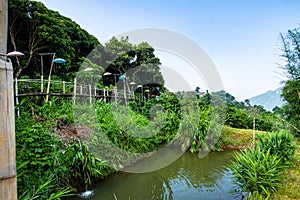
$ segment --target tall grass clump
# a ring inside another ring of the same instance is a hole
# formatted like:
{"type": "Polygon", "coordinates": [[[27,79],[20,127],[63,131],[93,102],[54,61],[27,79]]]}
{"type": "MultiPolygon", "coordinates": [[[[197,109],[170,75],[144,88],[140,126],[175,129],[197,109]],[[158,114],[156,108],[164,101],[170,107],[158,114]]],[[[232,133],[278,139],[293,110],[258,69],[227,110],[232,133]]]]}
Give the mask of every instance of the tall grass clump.
{"type": "Polygon", "coordinates": [[[235,182],[239,184],[242,190],[246,191],[250,194],[250,199],[269,199],[272,194],[277,192],[278,187],[282,181],[282,174],[283,170],[287,168],[288,165],[292,159],[296,147],[293,143],[293,138],[289,132],[285,131],[275,132],[259,136],[258,136],[258,142],[255,148],[242,151],[236,154],[233,162],[229,166],[232,171],[234,176],[235,182]]]}
{"type": "Polygon", "coordinates": [[[276,192],[281,180],[281,172],[284,167],[281,163],[281,158],[276,154],[271,154],[269,150],[266,152],[260,148],[245,150],[240,153],[235,155],[235,160],[230,166],[236,181],[241,187],[245,191],[253,193],[258,193],[266,197],[270,196],[271,193],[276,192]]]}
{"type": "Polygon", "coordinates": [[[296,145],[294,143],[294,139],[293,135],[286,130],[282,130],[284,131],[270,133],[262,135],[257,135],[258,141],[258,142],[257,146],[265,151],[270,150],[270,154],[278,154],[284,164],[290,164],[290,161],[292,161],[292,158],[296,149],[296,145]]]}

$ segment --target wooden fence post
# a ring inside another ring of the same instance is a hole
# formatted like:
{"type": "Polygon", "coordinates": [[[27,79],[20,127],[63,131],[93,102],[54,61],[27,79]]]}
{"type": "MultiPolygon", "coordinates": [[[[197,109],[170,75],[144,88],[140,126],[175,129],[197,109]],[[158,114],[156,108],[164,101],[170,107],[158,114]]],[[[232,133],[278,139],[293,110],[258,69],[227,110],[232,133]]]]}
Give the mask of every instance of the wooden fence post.
{"type": "Polygon", "coordinates": [[[76,90],[77,90],[76,86],[77,82],[76,84],[76,78],[74,78],[74,82],[73,93],[73,105],[75,105],[76,101],[75,103],[76,99],[76,90]]]}
{"type": "Polygon", "coordinates": [[[65,94],[65,81],[62,82],[63,90],[63,94],[65,94]]]}
{"type": "Polygon", "coordinates": [[[44,83],[43,76],[42,74],[41,76],[41,86],[40,90],[41,88],[41,93],[43,93],[43,88],[44,84],[43,81],[44,83]]]}
{"type": "Polygon", "coordinates": [[[89,101],[91,105],[92,103],[92,94],[91,85],[89,85],[89,101]]]}
{"type": "Polygon", "coordinates": [[[104,87],[103,92],[103,96],[105,103],[106,101],[106,89],[104,87]]]}
{"type": "Polygon", "coordinates": [[[18,94],[18,80],[19,79],[15,78],[15,100],[17,108],[17,115],[19,118],[20,114],[20,110],[18,106],[19,105],[18,94]]]}

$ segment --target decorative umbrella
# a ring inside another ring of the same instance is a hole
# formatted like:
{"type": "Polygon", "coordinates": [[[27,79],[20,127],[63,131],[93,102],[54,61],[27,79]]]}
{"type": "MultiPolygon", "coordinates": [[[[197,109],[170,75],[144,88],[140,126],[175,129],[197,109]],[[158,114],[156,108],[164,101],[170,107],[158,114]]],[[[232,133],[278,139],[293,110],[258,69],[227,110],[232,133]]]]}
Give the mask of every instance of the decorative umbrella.
{"type": "Polygon", "coordinates": [[[58,59],[54,59],[53,62],[55,63],[62,64],[66,63],[66,60],[65,60],[61,58],[56,58],[58,59]]]}
{"type": "Polygon", "coordinates": [[[88,67],[90,68],[86,68],[82,71],[88,72],[89,71],[93,71],[95,69],[88,67]]]}
{"type": "Polygon", "coordinates": [[[108,75],[112,75],[112,73],[108,72],[106,72],[102,75],[104,76],[108,75]]]}
{"type": "Polygon", "coordinates": [[[11,51],[13,52],[9,52],[7,55],[7,56],[12,57],[20,56],[24,56],[24,54],[18,51],[11,51]]]}
{"type": "Polygon", "coordinates": [[[119,78],[119,80],[123,80],[127,77],[124,75],[120,75],[119,78]]]}

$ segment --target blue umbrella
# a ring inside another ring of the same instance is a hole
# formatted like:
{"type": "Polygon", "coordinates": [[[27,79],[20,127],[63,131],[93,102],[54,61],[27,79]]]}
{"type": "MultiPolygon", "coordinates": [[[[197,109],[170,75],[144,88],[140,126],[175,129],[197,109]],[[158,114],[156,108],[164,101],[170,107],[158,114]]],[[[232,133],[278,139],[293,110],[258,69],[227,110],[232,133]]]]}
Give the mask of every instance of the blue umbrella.
{"type": "Polygon", "coordinates": [[[65,60],[61,58],[56,58],[58,59],[54,59],[53,62],[55,63],[62,64],[66,63],[66,60],[65,60]]]}
{"type": "Polygon", "coordinates": [[[127,77],[124,75],[120,75],[119,78],[119,80],[123,80],[127,77]]]}

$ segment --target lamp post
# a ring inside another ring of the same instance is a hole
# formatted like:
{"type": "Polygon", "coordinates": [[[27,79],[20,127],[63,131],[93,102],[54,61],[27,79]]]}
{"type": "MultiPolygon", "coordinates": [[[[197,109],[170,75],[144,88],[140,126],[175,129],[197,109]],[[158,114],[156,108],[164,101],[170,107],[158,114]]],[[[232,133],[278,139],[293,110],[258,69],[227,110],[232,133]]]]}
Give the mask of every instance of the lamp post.
{"type": "MultiPolygon", "coordinates": [[[[55,55],[55,53],[39,53],[39,54],[41,57],[41,94],[43,91],[43,79],[44,81],[43,76],[44,72],[43,71],[43,67],[44,65],[43,60],[43,56],[46,55],[52,55],[53,56],[52,61],[54,59],[55,55]]],[[[51,63],[52,65],[52,62],[51,63]]]]}
{"type": "Polygon", "coordinates": [[[133,98],[134,96],[134,90],[133,89],[136,84],[135,82],[131,82],[128,84],[132,87],[130,88],[131,90],[133,98]]]}
{"type": "Polygon", "coordinates": [[[144,90],[143,85],[139,85],[137,86],[137,90],[140,89],[141,90],[141,94],[139,95],[140,97],[140,102],[143,101],[144,101],[144,90]]]}
{"type": "Polygon", "coordinates": [[[106,72],[102,75],[104,76],[108,76],[113,75],[114,77],[114,84],[116,87],[116,80],[115,75],[114,75],[110,72],[106,72]]]}
{"type": "Polygon", "coordinates": [[[53,63],[55,57],[55,53],[53,53],[53,57],[52,58],[50,70],[48,78],[47,90],[46,94],[47,92],[46,101],[47,103],[49,99],[50,82],[51,80],[51,74],[53,66],[54,61],[53,63]]]}
{"type": "MultiPolygon", "coordinates": [[[[24,54],[18,51],[14,51],[10,52],[6,55],[9,57],[16,57],[16,59],[19,65],[19,61],[17,57],[22,56],[24,56],[24,54]]],[[[17,77],[15,80],[15,104],[17,105],[19,104],[18,97],[18,86],[17,77]]],[[[18,118],[20,115],[20,111],[18,107],[17,109],[17,114],[18,118]]]]}
{"type": "Polygon", "coordinates": [[[125,105],[127,105],[127,101],[126,88],[126,74],[119,76],[119,80],[122,80],[123,82],[123,87],[124,95],[125,105]]]}
{"type": "Polygon", "coordinates": [[[51,74],[53,67],[54,63],[61,64],[63,64],[67,61],[61,58],[54,59],[55,55],[55,54],[54,52],[53,58],[51,64],[49,75],[48,79],[47,90],[46,102],[50,101],[49,100],[50,84],[51,78],[51,74]]]}
{"type": "Polygon", "coordinates": [[[113,75],[114,77],[114,87],[115,85],[114,90],[114,95],[116,101],[117,98],[117,92],[116,81],[117,83],[116,79],[116,75],[111,73],[112,72],[106,72],[102,75],[104,76],[108,76],[113,75]]]}

